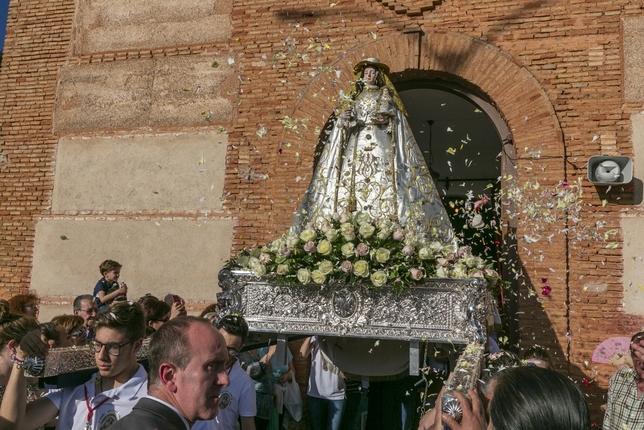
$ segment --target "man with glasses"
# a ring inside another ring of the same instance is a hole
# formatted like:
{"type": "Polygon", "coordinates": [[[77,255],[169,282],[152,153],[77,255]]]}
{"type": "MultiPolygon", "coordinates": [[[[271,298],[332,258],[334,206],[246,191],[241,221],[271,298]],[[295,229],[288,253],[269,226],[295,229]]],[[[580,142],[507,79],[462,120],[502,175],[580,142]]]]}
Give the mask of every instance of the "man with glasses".
{"type": "Polygon", "coordinates": [[[241,350],[248,335],[248,325],[242,317],[234,315],[227,315],[217,322],[216,326],[226,342],[228,357],[225,364],[229,379],[231,384],[222,390],[219,403],[219,413],[214,420],[197,422],[192,430],[235,430],[238,419],[241,424],[241,430],[255,430],[255,416],[257,411],[255,386],[253,381],[242,368],[236,357],[241,350]]]}
{"type": "Polygon", "coordinates": [[[20,349],[16,352],[15,363],[2,403],[16,412],[15,423],[23,423],[18,428],[31,430],[43,425],[58,416],[57,429],[84,430],[103,430],[130,412],[138,400],[147,394],[147,374],[142,366],[137,363],[136,355],[141,347],[145,331],[145,322],[142,310],[138,304],[120,303],[113,306],[109,311],[98,316],[94,324],[96,332],[95,337],[90,343],[90,349],[94,354],[98,372],[85,384],[77,387],[51,391],[42,398],[28,404],[24,395],[26,391],[26,381],[21,365],[27,355],[20,349]]]}
{"type": "Polygon", "coordinates": [[[76,297],[73,303],[73,314],[83,317],[84,322],[84,326],[86,333],[85,343],[89,343],[94,337],[94,323],[98,315],[98,308],[94,300],[92,295],[86,294],[76,297]]]}

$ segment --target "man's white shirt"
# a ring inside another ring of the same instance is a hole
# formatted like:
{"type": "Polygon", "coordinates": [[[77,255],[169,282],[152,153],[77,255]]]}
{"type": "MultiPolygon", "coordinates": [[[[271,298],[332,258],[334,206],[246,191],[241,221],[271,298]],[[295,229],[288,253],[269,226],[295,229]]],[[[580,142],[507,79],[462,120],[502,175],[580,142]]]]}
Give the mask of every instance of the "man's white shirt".
{"type": "Polygon", "coordinates": [[[254,417],[257,412],[255,387],[253,381],[241,367],[236,360],[230,371],[229,378],[230,382],[228,387],[223,387],[219,401],[219,411],[215,419],[206,421],[196,421],[191,430],[232,430],[236,428],[239,417],[254,417]]]}
{"type": "Polygon", "coordinates": [[[96,394],[96,389],[100,381],[100,373],[95,373],[89,381],[79,387],[51,390],[44,396],[54,403],[59,412],[58,422],[56,428],[58,430],[86,430],[89,407],[93,409],[90,425],[90,430],[105,430],[113,423],[129,413],[140,398],[147,396],[147,384],[148,376],[143,367],[139,365],[137,372],[124,384],[116,388],[96,394]]]}

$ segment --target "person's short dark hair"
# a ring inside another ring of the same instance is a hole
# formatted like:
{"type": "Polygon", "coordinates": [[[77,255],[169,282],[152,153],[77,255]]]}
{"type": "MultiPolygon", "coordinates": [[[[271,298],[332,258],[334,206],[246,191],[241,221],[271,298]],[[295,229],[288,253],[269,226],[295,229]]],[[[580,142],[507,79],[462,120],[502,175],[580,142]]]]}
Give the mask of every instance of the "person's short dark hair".
{"type": "Polygon", "coordinates": [[[39,326],[40,331],[47,341],[52,340],[56,346],[60,345],[61,343],[60,335],[57,329],[58,324],[54,322],[48,322],[46,323],[41,323],[39,326]]]}
{"type": "Polygon", "coordinates": [[[100,264],[99,268],[101,275],[103,275],[108,272],[110,272],[114,270],[119,270],[123,267],[122,266],[121,264],[113,260],[105,260],[100,264]]]}
{"type": "Polygon", "coordinates": [[[243,317],[236,315],[227,315],[216,322],[216,328],[225,330],[228,334],[241,337],[242,343],[243,344],[248,336],[249,332],[248,324],[243,317]]]}
{"type": "Polygon", "coordinates": [[[536,359],[544,361],[549,366],[548,368],[554,370],[554,365],[550,354],[547,349],[538,345],[534,345],[526,350],[523,355],[523,360],[536,359]]]}
{"type": "Polygon", "coordinates": [[[146,329],[146,333],[148,336],[154,332],[153,328],[149,326],[149,322],[163,321],[167,322],[171,308],[168,304],[153,296],[145,296],[138,300],[145,314],[146,329]]]}
{"type": "Polygon", "coordinates": [[[73,310],[78,311],[82,310],[82,301],[84,300],[88,300],[92,303],[94,301],[94,297],[92,295],[88,294],[84,294],[76,297],[73,302],[73,310]]]}
{"type": "Polygon", "coordinates": [[[53,318],[52,318],[51,322],[55,323],[64,327],[68,335],[72,335],[75,330],[84,325],[84,321],[82,317],[77,315],[59,315],[53,318]]]}
{"type": "Polygon", "coordinates": [[[193,316],[186,316],[173,319],[161,326],[153,335],[150,342],[148,352],[148,361],[149,365],[148,382],[149,387],[153,387],[159,384],[159,368],[162,363],[170,363],[184,371],[191,359],[192,351],[188,335],[188,331],[193,324],[204,324],[212,327],[212,325],[205,320],[201,318],[193,316]]]}
{"type": "Polygon", "coordinates": [[[497,379],[499,372],[515,367],[521,366],[521,361],[518,356],[518,355],[510,351],[500,350],[498,353],[489,354],[486,358],[486,363],[484,368],[482,369],[480,383],[481,381],[481,390],[487,397],[489,390],[490,382],[497,379]]]}
{"type": "MultiPolygon", "coordinates": [[[[115,303],[128,300],[125,294],[123,294],[117,296],[109,302],[111,303],[115,303]]],[[[114,285],[107,290],[106,294],[110,294],[120,289],[121,288],[119,284],[118,283],[114,283],[114,285]]]]}
{"type": "Polygon", "coordinates": [[[566,377],[553,370],[534,367],[523,366],[509,369],[499,373],[496,386],[489,407],[490,417],[494,430],[588,430],[591,426],[589,411],[584,396],[579,387],[566,377]]]}
{"type": "Polygon", "coordinates": [[[130,342],[145,337],[145,318],[141,307],[138,303],[120,302],[111,306],[109,310],[98,315],[94,323],[94,330],[96,331],[103,327],[113,329],[118,331],[125,335],[130,342]]]}

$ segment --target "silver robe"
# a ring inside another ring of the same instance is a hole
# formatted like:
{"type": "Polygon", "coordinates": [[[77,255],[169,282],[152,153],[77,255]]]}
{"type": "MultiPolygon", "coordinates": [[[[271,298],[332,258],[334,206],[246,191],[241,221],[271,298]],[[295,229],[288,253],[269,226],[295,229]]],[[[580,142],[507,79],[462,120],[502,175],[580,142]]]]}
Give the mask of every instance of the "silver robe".
{"type": "Polygon", "coordinates": [[[350,120],[343,114],[331,119],[326,128],[331,127],[325,140],[311,182],[293,222],[292,232],[301,232],[308,223],[318,224],[323,217],[339,213],[364,212],[377,219],[389,218],[417,231],[430,240],[436,240],[446,243],[453,240],[453,230],[420,150],[404,115],[396,106],[386,87],[366,86],[352,104],[352,114],[350,120]]]}

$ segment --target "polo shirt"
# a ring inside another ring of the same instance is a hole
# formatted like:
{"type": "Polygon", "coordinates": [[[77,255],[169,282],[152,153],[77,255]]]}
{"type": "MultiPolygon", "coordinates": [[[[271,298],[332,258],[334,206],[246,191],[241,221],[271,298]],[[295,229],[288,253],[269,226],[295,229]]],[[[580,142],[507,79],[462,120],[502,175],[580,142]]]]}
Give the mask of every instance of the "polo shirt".
{"type": "Polygon", "coordinates": [[[257,411],[256,402],[256,396],[254,382],[241,367],[236,360],[229,372],[230,385],[223,388],[219,400],[219,411],[215,419],[204,421],[196,421],[191,430],[232,430],[236,428],[239,417],[254,417],[257,411]]]}
{"type": "Polygon", "coordinates": [[[93,430],[105,430],[113,423],[129,413],[140,398],[147,395],[147,374],[143,367],[139,365],[136,373],[124,384],[116,388],[96,394],[96,389],[100,382],[100,373],[95,373],[89,381],[78,387],[53,390],[43,396],[51,401],[59,411],[59,416],[56,430],[85,430],[89,411],[87,401],[90,408],[95,409],[92,414],[89,428],[93,430]]]}

